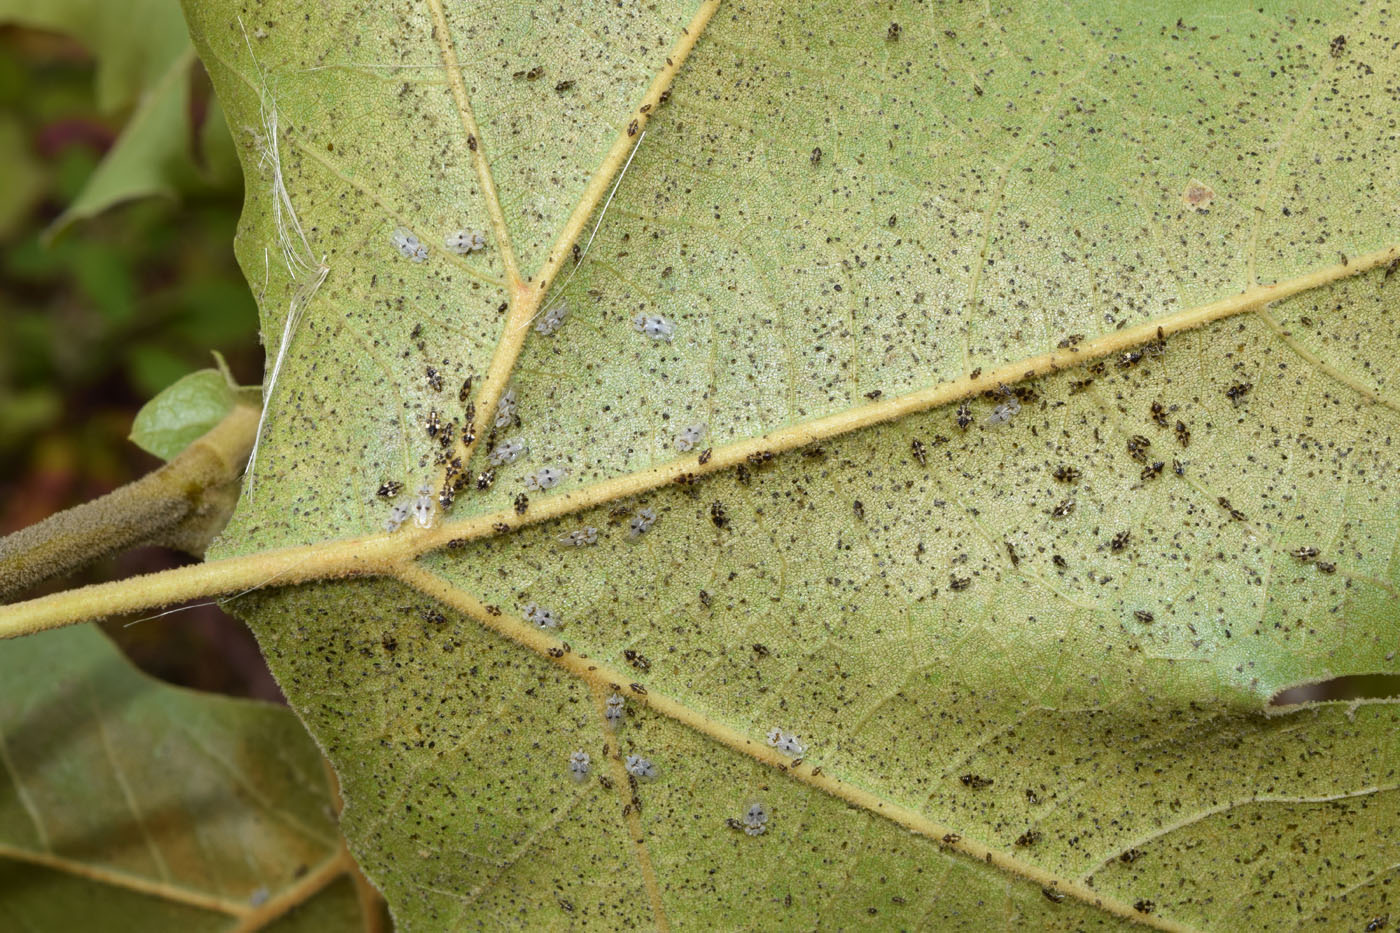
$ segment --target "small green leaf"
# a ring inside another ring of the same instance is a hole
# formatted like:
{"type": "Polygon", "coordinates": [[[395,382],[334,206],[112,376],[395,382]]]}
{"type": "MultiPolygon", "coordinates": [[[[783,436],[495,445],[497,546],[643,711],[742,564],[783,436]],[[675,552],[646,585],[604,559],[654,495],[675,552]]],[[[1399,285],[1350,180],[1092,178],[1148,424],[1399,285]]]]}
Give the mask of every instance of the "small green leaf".
{"type": "Polygon", "coordinates": [[[214,369],[206,369],[185,376],[167,387],[143,406],[134,420],[130,439],[141,448],[168,461],[225,417],[237,402],[237,390],[222,373],[214,369]]]}

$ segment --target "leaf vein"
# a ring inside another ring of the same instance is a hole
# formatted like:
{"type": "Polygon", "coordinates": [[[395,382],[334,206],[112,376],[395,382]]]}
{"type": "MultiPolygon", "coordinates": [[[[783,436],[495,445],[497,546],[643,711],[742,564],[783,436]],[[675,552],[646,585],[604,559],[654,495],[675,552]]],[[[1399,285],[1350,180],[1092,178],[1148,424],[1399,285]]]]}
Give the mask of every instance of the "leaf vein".
{"type": "MultiPolygon", "coordinates": [[[[1082,882],[1064,878],[1003,851],[963,837],[921,813],[885,800],[874,793],[827,774],[809,762],[795,763],[761,741],[649,688],[633,690],[634,700],[732,750],[748,756],[800,782],[821,790],[858,808],[887,819],[915,833],[937,840],[947,849],[1042,886],[1054,885],[1057,890],[1113,915],[1162,930],[1188,930],[1186,926],[1164,917],[1142,914],[1128,904],[1093,890],[1082,882]]],[[[629,675],[565,649],[562,642],[518,618],[489,612],[478,599],[418,565],[402,565],[395,574],[401,582],[469,616],[488,629],[534,653],[598,689],[632,680],[629,675]]]]}
{"type": "Polygon", "coordinates": [[[507,283],[513,291],[521,282],[516,259],[510,240],[508,228],[488,161],[480,130],[476,123],[461,67],[457,57],[441,0],[427,0],[433,23],[433,36],[439,47],[449,85],[475,169],[492,225],[497,248],[505,270],[507,283]]]}
{"type": "Polygon", "coordinates": [[[248,913],[248,906],[235,901],[117,870],[47,853],[38,853],[0,843],[0,857],[38,866],[104,884],[173,902],[238,917],[248,913]]]}
{"type": "Polygon", "coordinates": [[[129,809],[140,831],[157,869],[162,881],[169,882],[171,878],[170,870],[147,824],[132,788],[112,746],[103,712],[99,706],[95,695],[89,690],[90,708],[104,754],[112,768],[113,774],[129,809]]]}
{"type": "Polygon", "coordinates": [[[1085,882],[1126,852],[1146,845],[1154,841],[1213,816],[1243,806],[1254,804],[1309,804],[1326,803],[1394,791],[1400,788],[1400,784],[1376,785],[1336,794],[1314,795],[1255,795],[1239,798],[1200,810],[1148,833],[1119,848],[1080,876],[1080,881],[1085,882]]]}

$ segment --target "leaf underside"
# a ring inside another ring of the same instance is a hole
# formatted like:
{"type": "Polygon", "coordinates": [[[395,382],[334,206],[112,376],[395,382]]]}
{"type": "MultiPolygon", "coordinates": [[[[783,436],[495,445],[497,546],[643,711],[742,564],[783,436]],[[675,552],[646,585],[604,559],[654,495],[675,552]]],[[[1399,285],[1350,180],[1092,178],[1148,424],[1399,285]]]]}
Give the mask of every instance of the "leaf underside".
{"type": "Polygon", "coordinates": [[[571,495],[572,512],[421,557],[397,579],[328,582],[252,594],[232,604],[253,626],[285,692],[341,774],[350,843],[407,930],[507,926],[1083,928],[1141,922],[1201,929],[1353,928],[1398,907],[1390,889],[1400,865],[1395,702],[1264,713],[1284,686],[1397,668],[1397,276],[1347,264],[1399,241],[1396,21],[1372,5],[1155,7],[722,4],[709,22],[693,4],[456,5],[413,3],[186,3],[191,28],[239,139],[250,192],[238,243],[275,354],[289,309],[310,294],[270,396],[255,481],[216,552],[225,556],[382,531],[391,506],[377,488],[442,484],[430,414],[461,432],[458,387],[507,345],[529,277],[563,257],[550,299],[567,299],[570,315],[552,337],[531,332],[510,372],[520,421],[482,440],[469,473],[484,471],[491,443],[518,438],[530,450],[434,520],[470,523],[505,514],[541,466],[567,469],[559,488],[527,492],[532,505],[571,495]],[[884,404],[901,416],[679,486],[648,480],[686,426],[703,425],[715,457],[754,437],[790,441],[803,425],[884,404]],[[906,412],[900,396],[1161,321],[1163,339],[967,401],[906,412]],[[571,213],[603,204],[596,183],[659,73],[702,27],[579,263],[568,254],[571,213]],[[1323,270],[1289,297],[1183,329],[1192,308],[1323,270]],[[329,270],[317,289],[281,253],[275,205],[300,219],[293,252],[329,270]],[[809,749],[797,768],[763,741],[771,727],[796,733],[809,749]],[[773,813],[762,836],[726,826],[757,798],[773,813]],[[452,255],[443,238],[461,228],[486,231],[485,251],[452,255]],[[649,757],[660,776],[631,787],[617,753],[649,757]],[[564,627],[542,633],[521,619],[530,602],[554,610],[564,627]],[[673,323],[669,343],[634,330],[639,313],[673,323]],[[627,719],[609,731],[602,699],[629,696],[627,719]],[[398,227],[428,248],[420,263],[395,250],[398,227]],[[588,780],[569,781],[570,752],[592,757],[588,780]],[[559,537],[593,526],[597,544],[570,548],[559,537]],[[628,534],[639,508],[659,516],[642,536],[628,534]]]}

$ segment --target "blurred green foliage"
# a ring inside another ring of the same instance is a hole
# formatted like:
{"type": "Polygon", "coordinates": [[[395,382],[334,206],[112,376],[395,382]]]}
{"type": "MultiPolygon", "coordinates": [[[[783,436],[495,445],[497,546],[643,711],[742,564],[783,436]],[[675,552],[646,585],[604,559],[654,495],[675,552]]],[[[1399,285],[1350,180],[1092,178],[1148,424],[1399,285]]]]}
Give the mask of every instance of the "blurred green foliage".
{"type": "Polygon", "coordinates": [[[150,29],[156,61],[142,63],[130,47],[138,33],[128,29],[112,47],[122,49],[118,82],[92,50],[67,35],[24,27],[0,27],[0,169],[7,181],[0,189],[0,347],[0,531],[13,529],[127,481],[157,463],[125,440],[136,412],[147,399],[194,370],[210,366],[210,349],[223,350],[237,379],[257,384],[262,374],[255,304],[234,259],[231,245],[241,205],[241,179],[232,158],[232,141],[218,108],[212,108],[207,79],[166,33],[150,29]],[[55,221],[80,198],[92,198],[94,176],[111,167],[110,155],[151,100],[143,80],[170,81],[171,62],[184,64],[177,82],[184,115],[179,165],[160,154],[164,143],[136,140],[152,158],[165,158],[156,189],[175,196],[123,200],[52,235],[55,221]]]}
{"type": "Polygon", "coordinates": [[[222,186],[238,175],[228,133],[218,115],[206,120],[207,83],[192,79],[197,59],[177,0],[128,0],[116,5],[107,0],[0,0],[0,24],[13,24],[72,38],[89,52],[95,66],[95,105],[102,114],[125,120],[104,156],[47,231],[51,237],[77,220],[94,217],[122,201],[154,195],[173,196],[190,187],[222,186]]]}
{"type": "MultiPolygon", "coordinates": [[[[95,6],[82,31],[35,27],[83,3],[0,0],[0,43],[0,308],[0,535],[134,480],[162,462],[127,439],[141,406],[184,376],[211,366],[211,349],[223,352],[237,381],[260,385],[262,369],[255,304],[233,256],[232,241],[243,200],[231,136],[200,65],[187,56],[188,42],[176,0],[143,0],[141,13],[126,4],[95,6]],[[184,112],[172,121],[167,96],[163,120],[136,121],[162,77],[184,112]],[[122,139],[138,158],[124,166],[112,155],[122,139]],[[69,224],[56,223],[85,197],[87,208],[69,224]],[[108,25],[116,31],[98,50],[87,39],[108,36],[108,25]],[[167,28],[142,28],[159,19],[167,28]],[[170,14],[180,30],[172,36],[170,14]]],[[[103,626],[142,667],[172,681],[204,689],[276,699],[280,696],[247,630],[210,604],[129,628],[130,619],[111,619],[103,626]]],[[[174,567],[190,558],[165,549],[141,548],[99,563],[63,586],[174,567]]]]}

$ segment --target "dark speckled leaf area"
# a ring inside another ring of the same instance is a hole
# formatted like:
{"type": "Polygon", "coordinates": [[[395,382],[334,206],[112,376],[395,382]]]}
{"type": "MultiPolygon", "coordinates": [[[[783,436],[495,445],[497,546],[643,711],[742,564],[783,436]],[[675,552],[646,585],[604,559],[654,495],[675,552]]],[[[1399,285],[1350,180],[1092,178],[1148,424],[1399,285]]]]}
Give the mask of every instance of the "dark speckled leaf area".
{"type": "Polygon", "coordinates": [[[1400,197],[1400,11],[1388,3],[800,3],[185,0],[192,30],[240,144],[249,193],[236,249],[261,306],[271,388],[254,473],[216,556],[355,538],[428,541],[389,573],[258,591],[232,604],[253,627],[286,694],[340,774],[347,839],[403,929],[985,929],[1394,930],[1400,915],[1400,708],[1393,699],[1271,708],[1279,690],[1346,675],[1400,674],[1400,197]]]}

